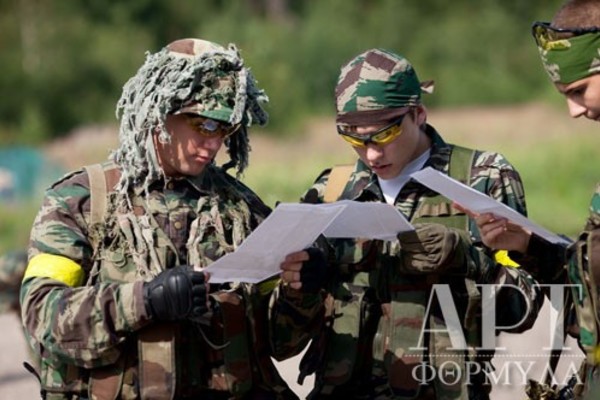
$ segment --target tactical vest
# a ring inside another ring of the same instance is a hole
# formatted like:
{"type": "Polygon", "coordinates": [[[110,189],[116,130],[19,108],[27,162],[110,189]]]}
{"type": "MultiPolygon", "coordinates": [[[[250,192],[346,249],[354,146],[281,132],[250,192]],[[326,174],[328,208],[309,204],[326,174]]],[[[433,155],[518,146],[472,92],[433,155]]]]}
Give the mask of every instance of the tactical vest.
{"type": "MultiPolygon", "coordinates": [[[[267,392],[278,393],[280,398],[295,398],[269,358],[268,342],[265,341],[269,295],[274,286],[272,281],[261,286],[241,285],[234,290],[221,290],[211,294],[212,314],[208,324],[204,325],[188,322],[153,324],[140,330],[128,340],[116,362],[101,368],[85,369],[70,365],[59,367],[60,375],[66,378],[60,391],[74,393],[88,392],[91,399],[157,399],[196,398],[208,389],[229,392],[237,399],[257,388],[267,392]]],[[[141,276],[131,265],[131,255],[108,235],[107,226],[110,216],[107,208],[121,174],[115,165],[97,164],[85,167],[90,183],[90,241],[94,248],[94,265],[87,284],[92,285],[97,282],[131,282],[152,277],[141,276]]],[[[167,265],[168,250],[175,246],[154,220],[152,224],[156,238],[156,247],[149,256],[159,265],[167,265]]],[[[124,220],[116,217],[122,237],[128,240],[139,240],[140,233],[124,220]]],[[[142,199],[133,197],[134,213],[143,213],[142,199]]],[[[64,394],[49,392],[46,399],[64,399],[64,394]]]]}
{"type": "MultiPolygon", "coordinates": [[[[460,315],[464,316],[463,325],[468,344],[476,344],[480,338],[470,333],[477,324],[475,313],[480,301],[480,294],[473,281],[462,278],[444,278],[430,274],[420,275],[397,274],[394,257],[388,256],[390,242],[370,241],[337,241],[338,246],[354,246],[350,259],[338,259],[338,284],[325,303],[329,305],[326,314],[328,331],[310,343],[314,351],[323,353],[318,357],[308,351],[304,361],[302,376],[316,370],[316,388],[308,398],[318,398],[322,395],[361,397],[368,398],[375,395],[406,399],[422,398],[433,394],[423,392],[431,389],[421,385],[413,375],[414,368],[426,364],[442,372],[458,366],[463,377],[455,383],[445,385],[439,378],[432,381],[436,398],[468,399],[467,381],[464,377],[467,355],[464,350],[452,350],[447,332],[432,332],[421,345],[428,350],[415,350],[423,323],[431,330],[446,330],[445,322],[438,314],[425,316],[432,285],[436,283],[449,283],[460,315]],[[360,393],[362,387],[369,387],[376,393],[360,393]]],[[[466,215],[453,208],[451,202],[443,196],[431,194],[420,198],[411,222],[434,222],[468,231],[469,220],[466,215]]],[[[474,155],[474,150],[452,146],[448,175],[469,185],[474,155]]],[[[354,167],[344,166],[332,169],[324,193],[324,201],[341,200],[354,167]]]]}

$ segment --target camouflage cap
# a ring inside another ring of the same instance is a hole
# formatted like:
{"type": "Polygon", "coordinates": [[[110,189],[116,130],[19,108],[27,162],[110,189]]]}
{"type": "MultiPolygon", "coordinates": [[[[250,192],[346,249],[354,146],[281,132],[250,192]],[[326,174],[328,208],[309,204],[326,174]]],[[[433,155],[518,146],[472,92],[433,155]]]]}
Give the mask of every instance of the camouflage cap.
{"type": "Polygon", "coordinates": [[[230,121],[235,103],[235,70],[226,63],[218,61],[219,55],[223,55],[227,52],[225,48],[215,43],[199,39],[181,39],[169,44],[166,48],[172,55],[186,57],[192,59],[196,57],[214,57],[215,61],[212,65],[212,71],[207,71],[208,79],[197,78],[201,84],[188,103],[173,114],[191,113],[226,122],[230,121]]]}
{"type": "Polygon", "coordinates": [[[406,107],[420,105],[422,88],[414,69],[408,60],[399,55],[383,49],[370,49],[354,58],[342,67],[335,91],[337,116],[337,123],[356,124],[386,122],[404,113],[406,107]]]}

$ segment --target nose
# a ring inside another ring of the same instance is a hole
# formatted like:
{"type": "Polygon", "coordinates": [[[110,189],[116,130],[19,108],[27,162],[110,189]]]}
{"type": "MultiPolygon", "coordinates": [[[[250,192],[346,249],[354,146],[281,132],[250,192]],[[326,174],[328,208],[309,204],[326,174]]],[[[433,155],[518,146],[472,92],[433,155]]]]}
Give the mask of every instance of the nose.
{"type": "Polygon", "coordinates": [[[214,137],[203,137],[202,139],[201,146],[205,148],[214,151],[218,151],[220,148],[223,142],[223,138],[220,136],[216,136],[214,137]]]}
{"type": "Polygon", "coordinates": [[[365,155],[368,161],[374,162],[381,158],[383,155],[383,148],[377,144],[371,143],[367,145],[367,146],[365,155]]]}
{"type": "Polygon", "coordinates": [[[587,109],[585,106],[567,97],[567,103],[569,111],[570,116],[573,118],[578,118],[586,113],[587,109]]]}

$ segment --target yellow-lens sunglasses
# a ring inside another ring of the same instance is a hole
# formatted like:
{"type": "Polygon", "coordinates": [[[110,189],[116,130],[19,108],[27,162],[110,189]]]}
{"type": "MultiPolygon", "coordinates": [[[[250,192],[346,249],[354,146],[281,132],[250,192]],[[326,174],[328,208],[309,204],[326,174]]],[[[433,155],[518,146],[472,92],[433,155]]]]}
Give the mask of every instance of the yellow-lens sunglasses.
{"type": "Polygon", "coordinates": [[[379,146],[384,146],[388,144],[402,133],[402,129],[401,125],[405,115],[405,113],[402,117],[388,125],[370,134],[357,134],[351,130],[355,129],[355,127],[346,125],[337,125],[337,130],[341,137],[353,146],[356,147],[367,147],[369,143],[372,143],[379,146]]]}

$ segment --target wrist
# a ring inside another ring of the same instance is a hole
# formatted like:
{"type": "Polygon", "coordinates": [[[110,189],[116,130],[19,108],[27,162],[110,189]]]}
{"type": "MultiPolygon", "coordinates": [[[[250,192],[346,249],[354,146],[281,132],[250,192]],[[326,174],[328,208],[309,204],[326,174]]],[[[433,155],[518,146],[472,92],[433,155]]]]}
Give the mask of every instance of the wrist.
{"type": "Polygon", "coordinates": [[[528,232],[527,231],[524,235],[523,239],[520,243],[515,250],[523,254],[527,254],[529,251],[530,246],[532,242],[532,233],[528,232]]]}
{"type": "Polygon", "coordinates": [[[140,291],[142,299],[141,303],[142,303],[143,307],[140,307],[142,312],[142,318],[149,320],[155,319],[155,313],[152,307],[151,301],[150,290],[148,282],[142,282],[140,291]]]}

